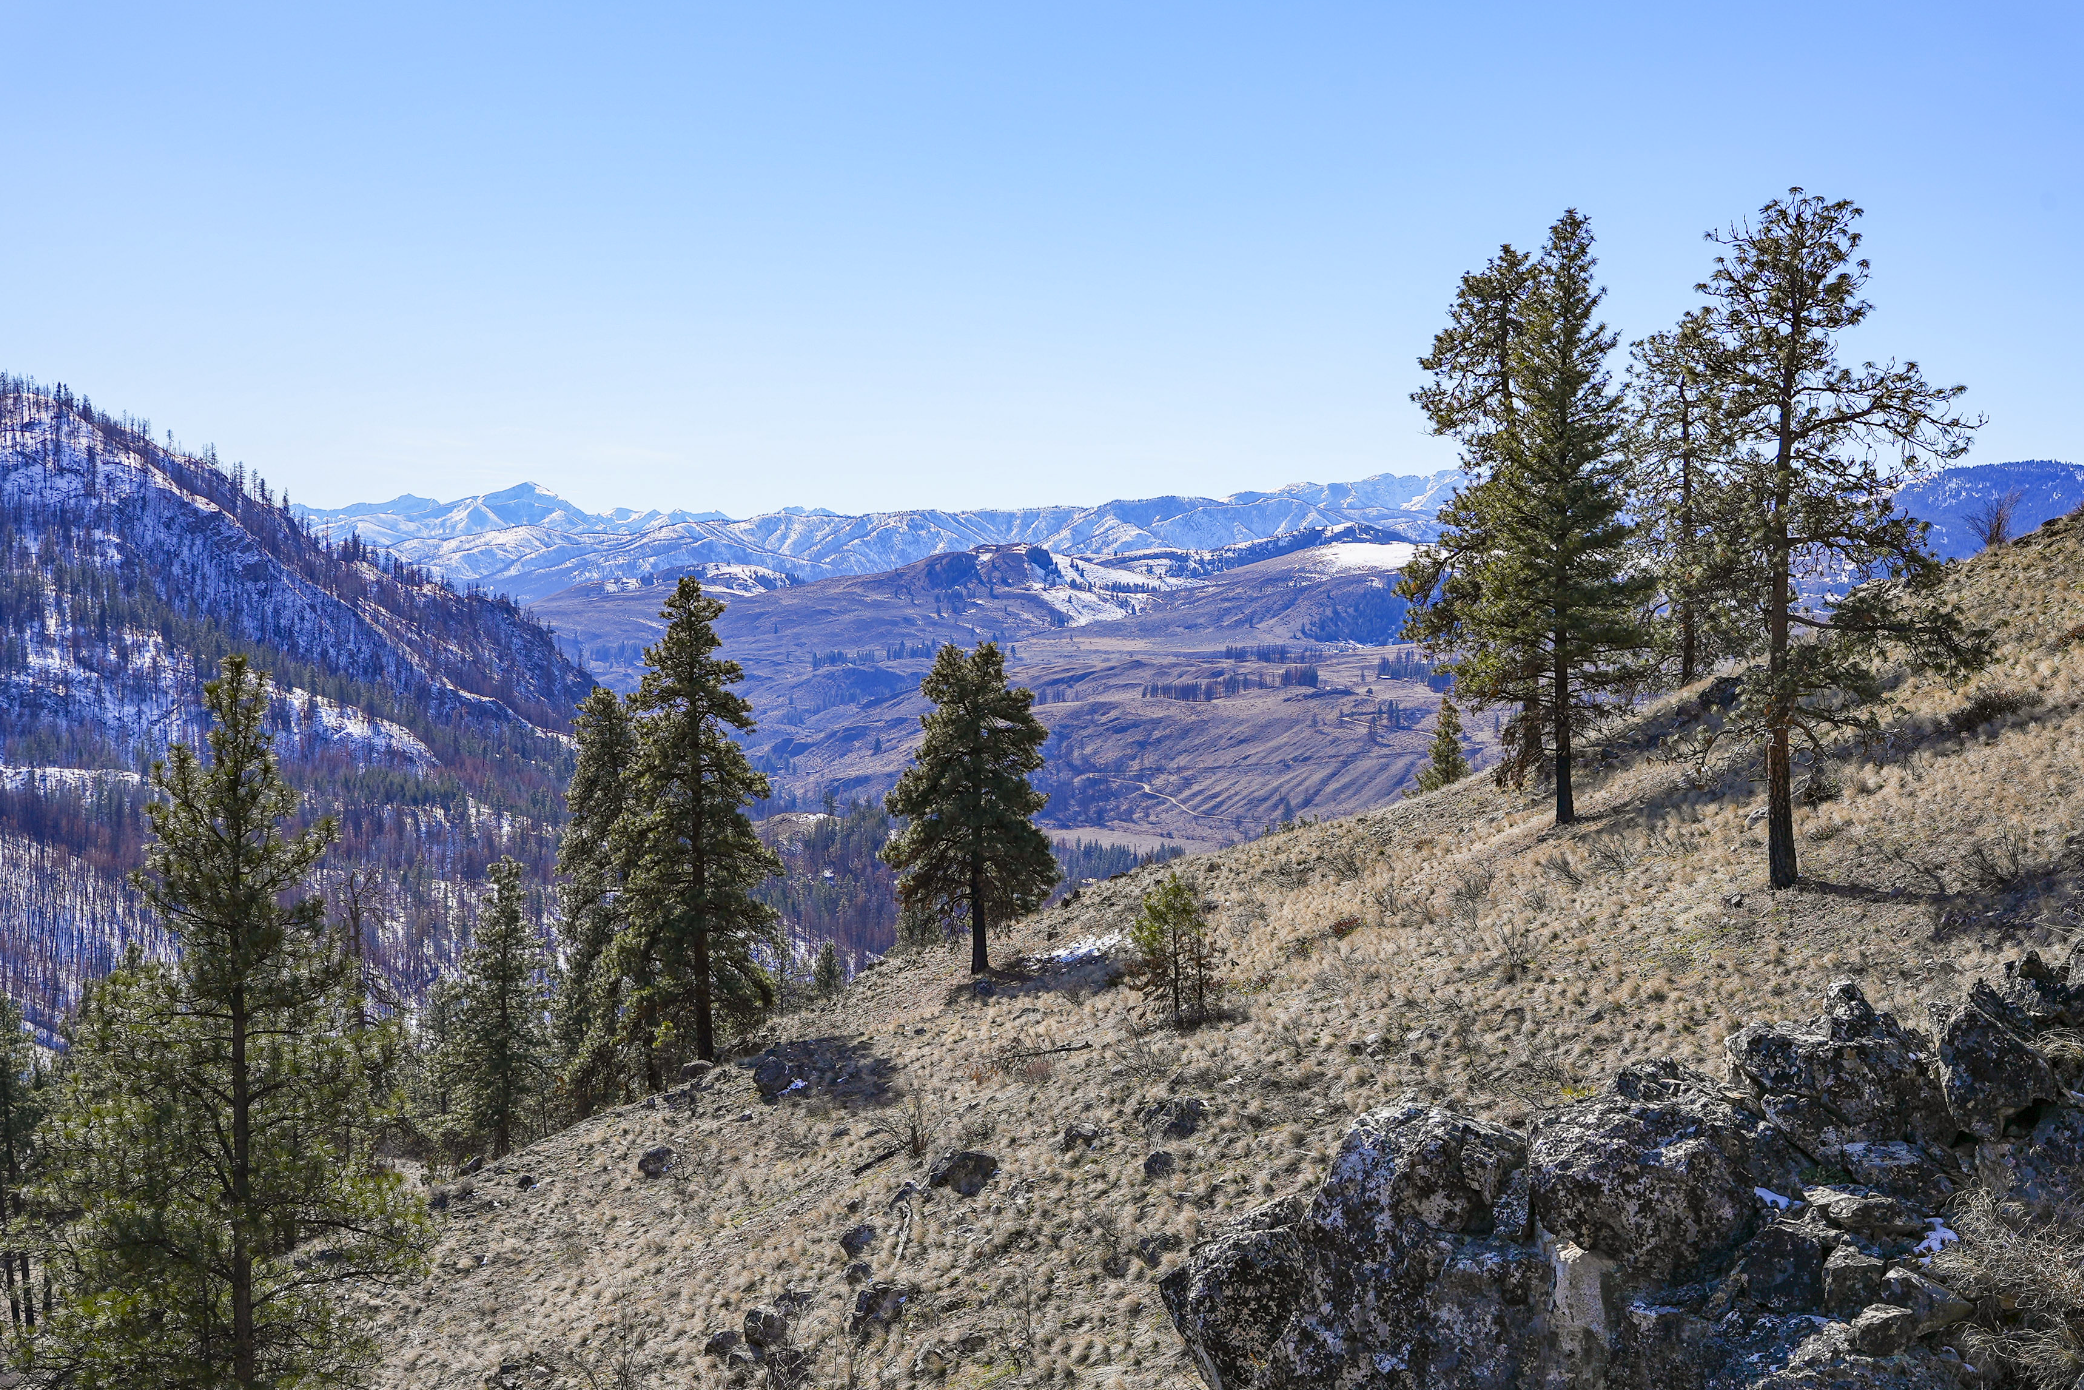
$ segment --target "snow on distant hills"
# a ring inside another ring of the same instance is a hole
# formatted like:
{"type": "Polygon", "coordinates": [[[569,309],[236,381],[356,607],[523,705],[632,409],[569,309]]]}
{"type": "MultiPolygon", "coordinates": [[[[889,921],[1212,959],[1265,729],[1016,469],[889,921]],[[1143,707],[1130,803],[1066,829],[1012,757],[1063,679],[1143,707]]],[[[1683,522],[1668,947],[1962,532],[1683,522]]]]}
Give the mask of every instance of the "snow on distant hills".
{"type": "Polygon", "coordinates": [[[637,512],[587,513],[533,483],[443,504],[412,496],[334,509],[297,508],[317,530],[349,533],[460,583],[476,583],[529,603],[566,588],[716,566],[754,567],[802,580],[889,571],[935,554],[1006,544],[1038,545],[1060,555],[1109,556],[1165,550],[1207,551],[1355,522],[1395,529],[1414,540],[1429,536],[1432,516],[1462,475],[1450,470],[1425,476],[1382,475],[1350,483],[1298,483],[1270,492],[1243,492],[1221,499],[1177,496],[1007,510],[908,510],[851,516],[800,507],[734,521],[717,513],[637,512]]]}
{"type": "MultiPolygon", "coordinates": [[[[931,555],[1004,544],[1038,545],[1056,554],[1102,557],[1171,552],[1183,557],[1355,522],[1394,530],[1406,541],[1431,539],[1435,514],[1464,476],[1458,469],[1423,475],[1380,475],[1343,483],[1303,483],[1215,498],[1175,496],[1017,509],[920,509],[849,515],[799,506],[739,520],[714,512],[616,510],[592,514],[531,483],[447,503],[411,496],[333,509],[296,508],[319,531],[359,537],[450,579],[508,593],[527,604],[574,586],[730,568],[743,584],[754,570],[798,581],[891,571],[931,555]]],[[[1971,553],[1976,545],[1965,519],[1976,507],[2016,489],[2021,495],[2017,527],[2022,531],[2084,503],[2084,467],[2047,460],[1950,468],[1903,487],[1898,504],[1933,525],[1932,544],[1945,557],[1971,553]]]]}

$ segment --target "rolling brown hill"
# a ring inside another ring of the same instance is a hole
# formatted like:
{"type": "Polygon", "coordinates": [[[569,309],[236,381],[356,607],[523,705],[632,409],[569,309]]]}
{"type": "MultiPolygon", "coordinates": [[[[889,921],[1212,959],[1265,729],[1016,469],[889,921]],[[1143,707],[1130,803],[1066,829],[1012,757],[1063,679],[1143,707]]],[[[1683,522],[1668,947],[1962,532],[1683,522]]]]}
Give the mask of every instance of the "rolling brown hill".
{"type": "MultiPolygon", "coordinates": [[[[1161,837],[1194,848],[1231,843],[1287,818],[1342,816],[1391,800],[1422,764],[1438,697],[1407,649],[1386,647],[1403,613],[1388,585],[1409,548],[1387,532],[1351,527],[1244,548],[1235,566],[1207,573],[1204,552],[1151,552],[1088,562],[1023,545],[937,555],[891,572],[730,595],[718,627],[727,654],[744,666],[760,729],[747,746],[775,782],[777,807],[814,806],[829,792],[841,799],[880,797],[908,761],[926,705],[916,689],[940,644],[995,639],[1011,652],[1011,676],[1036,691],[1049,729],[1046,823],[1058,830],[1161,837]],[[1385,657],[1403,662],[1398,680],[1377,675],[1385,657]]],[[[532,609],[592,659],[607,683],[631,686],[642,646],[655,638],[662,586],[592,586],[559,594],[532,609]]],[[[1470,756],[1484,762],[1494,742],[1489,725],[1471,723],[1470,756]]]]}
{"type": "Polygon", "coordinates": [[[1197,1238],[1242,1211],[1315,1184],[1356,1112],[1401,1098],[1434,1101],[1522,1128],[1592,1088],[1618,1065],[1660,1056],[1719,1072],[1722,1040],[1752,1020],[1807,1016],[1828,980],[1849,975],[1913,1029],[1925,1025],[1916,1001],[1949,992],[2022,945],[2058,952],[2084,928],[2084,516],[2074,516],[1953,567],[1953,597],[2003,634],[2003,658],[1968,687],[1897,671],[1883,741],[1831,748],[1814,798],[1797,813],[1805,882],[1779,895],[1766,890],[1760,770],[1752,753],[1724,744],[1706,765],[1677,755],[1674,737],[1721,719],[1713,683],[1673,694],[1592,741],[1578,826],[1553,828],[1540,795],[1501,791],[1484,778],[1331,823],[1301,827],[1179,863],[1213,908],[1232,991],[1224,1018],[1179,1034],[1099,962],[1161,870],[1144,869],[1021,922],[995,945],[995,989],[980,995],[950,952],[893,959],[868,971],[831,1003],[778,1020],[710,1079],[563,1131],[463,1183],[443,1182],[437,1267],[425,1284],[370,1305],[386,1341],[385,1386],[666,1387],[765,1383],[771,1369],[802,1385],[1190,1387],[1198,1383],[1154,1288],[1197,1238]],[[934,1157],[960,1149],[989,1154],[997,1166],[971,1197],[929,1182],[934,1157]],[[749,1325],[776,1348],[735,1372],[727,1356],[749,1325]]]}

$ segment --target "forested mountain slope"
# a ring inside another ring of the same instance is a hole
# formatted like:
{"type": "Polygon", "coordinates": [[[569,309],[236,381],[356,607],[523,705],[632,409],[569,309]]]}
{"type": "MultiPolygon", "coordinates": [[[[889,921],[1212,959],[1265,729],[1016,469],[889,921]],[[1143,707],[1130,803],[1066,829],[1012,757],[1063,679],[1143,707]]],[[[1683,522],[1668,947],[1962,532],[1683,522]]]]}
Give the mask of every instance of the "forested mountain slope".
{"type": "Polygon", "coordinates": [[[1723,1041],[1744,1024],[1812,1015],[1827,982],[1848,975],[1914,1031],[1929,1026],[1921,1001],[1950,997],[2022,946],[2056,958],[2084,925],[2084,514],[1952,566],[1949,596],[1999,635],[2000,659],[1968,686],[1897,668],[1880,739],[1828,745],[1798,814],[1802,885],[1767,891],[1762,772],[1754,750],[1723,741],[1703,760],[1686,737],[1721,725],[1725,684],[1679,692],[1586,740],[1578,825],[1555,830],[1540,790],[1500,791],[1484,777],[1346,820],[1295,829],[1176,864],[1211,904],[1232,991],[1224,1018],[1177,1034],[1106,965],[1158,868],[1100,885],[1025,921],[996,946],[993,990],[977,991],[952,953],[896,958],[865,973],[834,1004],[780,1019],[716,1075],[652,1103],[599,1115],[441,1193],[443,1234],[433,1277],[371,1308],[385,1330],[389,1387],[758,1384],[770,1365],[815,1386],[917,1383],[1193,1387],[1197,1378],[1158,1296],[1157,1281],[1223,1222],[1290,1192],[1314,1190],[1356,1112],[1400,1099],[1442,1103],[1522,1129],[1597,1088],[1618,1065],[1664,1056],[1721,1075],[1723,1041]],[[932,1180],[935,1158],[961,1149],[989,1156],[941,1168],[974,1194],[932,1180]]]}
{"type": "Polygon", "coordinates": [[[0,377],[0,867],[0,982],[48,1027],[85,978],[105,968],[127,940],[154,941],[122,876],[137,862],[144,774],[171,742],[200,740],[200,689],[225,654],[241,653],[276,677],[275,731],[290,774],[315,811],[338,815],[343,835],[327,873],[369,869],[364,926],[379,965],[414,983],[449,953],[484,864],[504,851],[525,859],[546,883],[561,811],[569,712],[592,682],[558,652],[547,630],[507,599],[458,591],[388,555],[315,537],[257,477],[155,444],[145,422],[109,417],[63,389],[0,377]]]}

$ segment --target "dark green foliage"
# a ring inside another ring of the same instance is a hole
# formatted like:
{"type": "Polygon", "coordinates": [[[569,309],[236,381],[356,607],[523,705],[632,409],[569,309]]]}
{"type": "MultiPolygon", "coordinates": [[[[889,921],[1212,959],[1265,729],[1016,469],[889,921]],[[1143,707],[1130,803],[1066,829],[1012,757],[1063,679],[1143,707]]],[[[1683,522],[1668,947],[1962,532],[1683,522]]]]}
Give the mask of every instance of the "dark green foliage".
{"type": "Polygon", "coordinates": [[[846,984],[846,972],[833,943],[828,939],[820,949],[815,961],[812,980],[813,989],[820,997],[829,997],[838,993],[846,984]]]}
{"type": "Polygon", "coordinates": [[[1218,964],[1205,909],[1191,883],[1175,871],[1144,896],[1128,935],[1137,956],[1131,982],[1142,992],[1163,1001],[1171,1024],[1185,1027],[1207,1019],[1219,989],[1218,964]]]}
{"type": "Polygon", "coordinates": [[[1714,347],[1704,309],[1686,315],[1675,329],[1646,338],[1632,345],[1629,447],[1632,502],[1639,524],[1633,548],[1653,560],[1664,600],[1659,633],[1667,671],[1681,685],[1691,684],[1724,658],[1748,654],[1758,646],[1757,623],[1719,569],[1714,522],[1723,503],[1719,491],[1734,451],[1713,384],[1714,347]]]}
{"type": "Polygon", "coordinates": [[[627,709],[614,691],[597,687],[580,706],[574,724],[578,752],[566,798],[567,826],[558,853],[565,967],[557,1001],[555,1039],[566,1097],[578,1114],[589,1113],[597,1099],[614,1092],[612,1050],[603,1046],[611,1030],[600,1025],[616,1011],[616,982],[603,976],[601,963],[625,918],[619,895],[623,882],[623,846],[615,834],[626,807],[628,779],[635,753],[627,709]]]}
{"type": "MultiPolygon", "coordinates": [[[[1406,635],[1452,657],[1456,689],[1474,705],[1518,704],[1522,712],[1507,728],[1500,778],[1519,779],[1553,752],[1557,823],[1573,821],[1571,738],[1643,680],[1639,655],[1650,643],[1642,616],[1655,581],[1628,565],[1620,402],[1603,365],[1615,339],[1594,317],[1604,293],[1594,285],[1590,225],[1573,210],[1559,219],[1531,273],[1516,260],[1511,282],[1520,289],[1506,318],[1512,330],[1500,377],[1435,352],[1439,399],[1434,419],[1452,425],[1465,445],[1465,464],[1480,477],[1443,509],[1441,540],[1415,557],[1398,589],[1412,604],[1406,635]]],[[[1471,339],[1486,353],[1498,347],[1490,336],[1471,339]]]]}
{"type": "Polygon", "coordinates": [[[30,1246],[34,1243],[26,1192],[41,1167],[43,1137],[40,1131],[51,1099],[49,1068],[25,1028],[20,1009],[10,1000],[0,999],[0,1276],[4,1276],[10,1310],[10,1325],[18,1340],[34,1332],[40,1311],[30,1246]]]}
{"type": "Polygon", "coordinates": [[[1462,724],[1452,699],[1443,697],[1439,709],[1435,735],[1429,746],[1430,763],[1417,777],[1417,788],[1422,793],[1434,791],[1467,777],[1471,769],[1461,746],[1462,724]]]}
{"type": "Polygon", "coordinates": [[[1798,736],[1820,757],[1825,732],[1879,728],[1870,704],[1880,695],[1876,657],[1893,645],[1919,665],[1965,675],[1988,661],[1990,645],[1937,596],[1943,567],[1924,547],[1924,525],[1895,510],[1892,494],[1907,476],[1965,453],[1976,424],[1953,409],[1963,388],[1930,386],[1915,362],[1848,367],[1839,361],[1839,340],[1872,312],[1861,295],[1870,272],[1853,225],[1861,211],[1848,201],[1829,202],[1796,189],[1762,209],[1757,220],[1714,239],[1727,248],[1705,285],[1708,382],[1731,452],[1718,487],[1716,576],[1755,614],[1767,660],[1746,674],[1732,727],[1766,743],[1769,880],[1778,889],[1799,879],[1792,811],[1792,742],[1798,736]],[[1803,579],[1895,580],[1861,585],[1827,613],[1817,611],[1798,590],[1803,579]]]}
{"type": "Polygon", "coordinates": [[[502,1157],[532,1129],[540,1112],[537,1102],[551,1074],[544,982],[546,959],[542,941],[524,915],[526,892],[522,885],[522,865],[504,858],[489,871],[491,892],[481,911],[473,941],[459,963],[457,1015],[448,1061],[463,1119],[489,1146],[492,1158],[502,1157]]]}
{"type": "Polygon", "coordinates": [[[1140,851],[1126,846],[1098,841],[1077,840],[1053,842],[1052,849],[1061,871],[1060,891],[1074,890],[1088,881],[1098,881],[1124,874],[1147,864],[1162,864],[1183,857],[1186,852],[1177,845],[1163,845],[1151,851],[1140,851]]]}
{"type": "Polygon", "coordinates": [[[375,1356],[374,1342],[337,1296],[351,1285],[418,1276],[425,1217],[400,1180],[371,1151],[380,1115],[367,1079],[384,1030],[354,1027],[353,965],[303,887],[333,835],[330,823],[286,834],[297,800],[279,774],[265,728],[266,680],[233,657],[204,694],[213,721],[208,767],[182,744],[155,771],[154,842],[139,887],[181,947],[178,966],[131,958],[90,992],[79,1013],[51,1120],[38,1204],[58,1219],[49,1257],[59,1299],[34,1349],[39,1369],[68,1385],[93,1387],[351,1384],[375,1356]],[[316,1262],[298,1247],[317,1239],[330,1254],[316,1262]]]}
{"type": "Polygon", "coordinates": [[[597,1018],[595,1032],[628,1061],[623,1075],[646,1092],[661,1087],[663,1059],[682,1051],[681,1037],[689,1035],[695,1057],[714,1060],[716,1015],[744,1022],[774,1003],[774,981],[761,959],[780,960],[775,911],[754,892],[783,866],[759,839],[743,808],[770,795],[767,779],[751,767],[733,734],[755,727],[748,702],[727,688],[743,679],[738,663],[718,658],[713,622],[724,608],[685,576],[661,611],[667,631],[646,653],[647,673],[629,703],[632,751],[625,800],[610,836],[624,871],[622,922],[598,968],[614,998],[614,1012],[597,1018]]]}
{"type": "Polygon", "coordinates": [[[1033,693],[1007,686],[1002,655],[995,643],[984,642],[968,655],[951,644],[942,648],[920,689],[937,708],[920,719],[926,736],[885,804],[889,812],[907,823],[885,850],[885,859],[900,873],[898,892],[902,906],[926,911],[943,921],[966,919],[971,934],[971,971],[988,970],[987,929],[1038,906],[1059,878],[1047,837],[1031,821],[1048,799],[1027,781],[1044,764],[1040,750],[1049,735],[1032,713],[1033,693]]]}

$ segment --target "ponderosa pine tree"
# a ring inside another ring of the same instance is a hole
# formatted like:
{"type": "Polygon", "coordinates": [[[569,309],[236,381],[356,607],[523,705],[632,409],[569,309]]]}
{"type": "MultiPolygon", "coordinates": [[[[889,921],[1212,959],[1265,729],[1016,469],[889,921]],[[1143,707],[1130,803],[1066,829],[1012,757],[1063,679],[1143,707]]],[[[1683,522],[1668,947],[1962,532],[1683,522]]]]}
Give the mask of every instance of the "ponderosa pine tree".
{"type": "Polygon", "coordinates": [[[1609,707],[1605,697],[1640,683],[1640,654],[1651,641],[1643,617],[1655,580],[1628,562],[1622,403],[1603,365],[1616,339],[1595,317],[1604,293],[1593,284],[1592,239],[1588,222],[1572,209],[1554,224],[1520,311],[1521,325],[1510,355],[1512,416],[1474,436],[1464,464],[1479,476],[1442,515],[1441,539],[1413,559],[1398,590],[1411,603],[1405,634],[1450,657],[1457,690],[1477,706],[1512,703],[1523,711],[1506,729],[1501,778],[1519,778],[1553,751],[1556,823],[1573,822],[1572,736],[1609,707]]]}
{"type": "Polygon", "coordinates": [[[541,942],[524,915],[527,893],[522,883],[523,865],[504,856],[487,873],[492,891],[481,912],[471,945],[459,961],[459,1000],[451,1054],[460,1108],[474,1132],[484,1137],[495,1160],[508,1154],[551,1073],[543,976],[547,959],[541,942]]]}
{"type": "Polygon", "coordinates": [[[1176,871],[1144,895],[1128,933],[1129,943],[1136,954],[1135,984],[1141,992],[1164,999],[1174,1027],[1195,1024],[1207,1019],[1216,983],[1216,951],[1209,935],[1206,911],[1191,883],[1176,871]]]}
{"type": "Polygon", "coordinates": [[[828,940],[822,946],[815,959],[812,981],[813,989],[819,996],[829,998],[839,993],[846,983],[845,969],[840,960],[834,943],[828,940]]]}
{"type": "Polygon", "coordinates": [[[1758,613],[1767,661],[1744,679],[1734,728],[1761,736],[1766,748],[1769,881],[1776,890],[1799,881],[1792,808],[1792,740],[1800,734],[1821,758],[1820,730],[1878,728],[1870,704],[1880,693],[1875,657],[1891,643],[1922,665],[1965,674],[1989,660],[1989,644],[1937,598],[1942,566],[1924,547],[1925,525],[1895,510],[1892,496],[1907,476],[1965,454],[1976,425],[1952,407],[1964,388],[1930,386],[1915,362],[1845,366],[1838,358],[1839,339],[1872,312],[1862,295],[1869,263],[1856,259],[1858,207],[1793,191],[1762,209],[1756,221],[1710,238],[1727,248],[1704,285],[1715,406],[1732,445],[1716,522],[1720,577],[1758,613]],[[1895,584],[1862,584],[1827,611],[1803,597],[1800,580],[1894,578],[1895,584]]]}
{"type": "Polygon", "coordinates": [[[236,1387],[240,1390],[342,1383],[375,1356],[365,1321],[339,1298],[349,1288],[418,1276],[423,1264],[425,1209],[372,1151],[380,1116],[365,1079],[365,1052],[381,1028],[355,1028],[351,961],[325,923],[321,902],[301,892],[333,834],[329,821],[289,835],[297,798],[280,775],[265,727],[267,679],[233,656],[204,693],[212,723],[208,766],[181,744],[154,771],[153,842],[138,886],[179,947],[178,964],[149,963],[136,953],[89,992],[80,1009],[48,1127],[38,1205],[61,1217],[48,1256],[60,1296],[35,1346],[38,1373],[86,1390],[137,1386],[236,1387]],[[300,1247],[322,1238],[328,1258],[312,1261],[300,1247]]]}
{"type": "Polygon", "coordinates": [[[1717,490],[1732,453],[1713,380],[1715,346],[1704,309],[1687,314],[1676,327],[1634,343],[1630,373],[1630,490],[1638,522],[1637,549],[1653,560],[1664,597],[1669,670],[1681,686],[1693,683],[1718,660],[1756,649],[1756,625],[1717,569],[1718,547],[1713,523],[1720,504],[1717,490]]]}
{"type": "Polygon", "coordinates": [[[42,1125],[50,1097],[48,1068],[27,1031],[19,1007],[10,999],[0,999],[0,1273],[4,1273],[12,1326],[18,1336],[35,1332],[38,1314],[38,1295],[32,1270],[26,1192],[39,1163],[42,1125]]]}
{"type": "Polygon", "coordinates": [[[1429,746],[1430,763],[1417,777],[1417,788],[1422,793],[1431,792],[1467,777],[1472,771],[1461,746],[1462,723],[1451,696],[1443,696],[1437,718],[1435,735],[1429,746]]]}
{"type": "Polygon", "coordinates": [[[661,611],[667,631],[644,655],[648,669],[631,701],[633,754],[624,810],[615,832],[626,867],[624,922],[611,948],[609,963],[625,988],[615,1036],[638,1058],[646,1090],[660,1087],[660,1045],[691,1028],[697,1058],[715,1060],[714,1019],[719,1007],[742,1018],[772,1005],[775,989],[759,955],[781,956],[774,909],[754,899],[752,890],[783,870],[780,860],[758,837],[743,808],[770,795],[768,779],[752,767],[732,734],[754,729],[750,703],[727,688],[744,678],[738,663],[715,656],[720,643],[711,625],[724,608],[685,576],[661,611]]]}
{"type": "Polygon", "coordinates": [[[578,755],[566,795],[567,821],[559,846],[558,865],[565,959],[557,996],[554,1027],[565,1101],[580,1114],[589,1113],[600,1095],[615,1091],[613,1050],[603,1045],[613,1029],[598,1026],[620,1012],[618,982],[598,967],[625,920],[619,896],[623,881],[625,844],[615,833],[627,807],[629,777],[635,753],[628,712],[620,696],[599,686],[580,703],[573,725],[578,755]]]}
{"type": "Polygon", "coordinates": [[[884,849],[884,858],[899,874],[897,890],[902,907],[948,921],[964,918],[971,933],[971,973],[988,971],[988,929],[1036,907],[1061,875],[1048,840],[1031,819],[1048,801],[1028,780],[1044,764],[1041,749],[1049,734],[1032,713],[1033,692],[1007,685],[1003,657],[995,643],[983,642],[969,655],[953,644],[942,646],[920,689],[936,708],[920,718],[926,737],[885,803],[888,813],[907,822],[884,849]]]}

